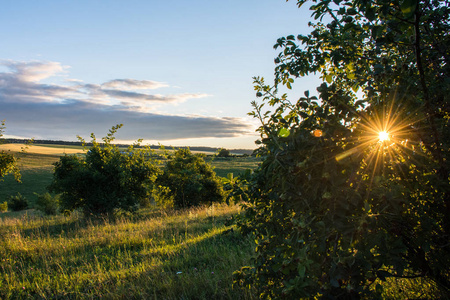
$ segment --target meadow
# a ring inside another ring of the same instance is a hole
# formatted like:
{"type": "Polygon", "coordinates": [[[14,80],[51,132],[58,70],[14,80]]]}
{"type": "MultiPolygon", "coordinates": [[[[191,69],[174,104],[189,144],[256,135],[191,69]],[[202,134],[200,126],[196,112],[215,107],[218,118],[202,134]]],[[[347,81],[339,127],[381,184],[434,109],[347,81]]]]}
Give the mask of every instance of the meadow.
{"type": "Polygon", "coordinates": [[[155,209],[140,210],[137,215],[110,220],[100,219],[92,220],[83,218],[79,215],[44,217],[33,211],[11,214],[0,219],[0,299],[196,299],[252,299],[251,291],[232,288],[232,272],[249,263],[254,246],[251,240],[240,235],[228,222],[233,215],[239,214],[240,210],[238,206],[220,206],[203,207],[182,211],[163,211],[155,209]]]}

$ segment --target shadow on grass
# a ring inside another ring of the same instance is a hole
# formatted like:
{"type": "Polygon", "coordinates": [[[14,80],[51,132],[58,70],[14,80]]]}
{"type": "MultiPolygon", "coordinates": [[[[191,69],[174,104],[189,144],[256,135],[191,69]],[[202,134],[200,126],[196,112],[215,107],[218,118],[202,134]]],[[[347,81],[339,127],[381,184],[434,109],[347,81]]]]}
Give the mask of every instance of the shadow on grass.
{"type": "MultiPolygon", "coordinates": [[[[232,290],[232,272],[249,263],[253,245],[248,239],[224,227],[219,228],[215,227],[198,234],[188,236],[183,240],[159,246],[142,242],[111,243],[111,241],[88,243],[81,245],[70,245],[66,248],[46,252],[45,256],[23,249],[14,253],[17,259],[16,268],[23,281],[10,288],[13,293],[7,293],[0,283],[0,297],[18,299],[25,297],[38,298],[98,298],[102,297],[117,299],[250,299],[252,295],[241,290],[232,290]],[[43,272],[50,277],[44,283],[40,277],[43,272]]],[[[78,227],[73,221],[64,228],[78,227]]],[[[0,267],[5,271],[5,263],[0,263],[0,267]]]]}

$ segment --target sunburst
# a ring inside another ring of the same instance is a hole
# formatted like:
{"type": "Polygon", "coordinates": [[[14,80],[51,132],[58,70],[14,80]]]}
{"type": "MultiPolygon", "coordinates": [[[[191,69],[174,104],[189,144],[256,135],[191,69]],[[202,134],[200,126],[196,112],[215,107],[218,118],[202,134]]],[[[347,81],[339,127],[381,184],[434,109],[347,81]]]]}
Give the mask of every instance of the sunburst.
{"type": "Polygon", "coordinates": [[[390,137],[389,139],[389,133],[385,131],[380,131],[378,135],[378,138],[380,142],[382,142],[389,141],[390,137]]]}
{"type": "Polygon", "coordinates": [[[411,141],[414,140],[414,129],[416,125],[420,120],[417,116],[418,114],[405,110],[401,104],[392,101],[389,105],[369,107],[362,117],[357,127],[354,131],[353,143],[354,147],[336,156],[336,160],[339,161],[351,156],[358,156],[362,161],[366,172],[372,175],[372,180],[375,176],[384,174],[384,168],[388,165],[394,166],[398,162],[406,161],[413,151],[411,141]]]}

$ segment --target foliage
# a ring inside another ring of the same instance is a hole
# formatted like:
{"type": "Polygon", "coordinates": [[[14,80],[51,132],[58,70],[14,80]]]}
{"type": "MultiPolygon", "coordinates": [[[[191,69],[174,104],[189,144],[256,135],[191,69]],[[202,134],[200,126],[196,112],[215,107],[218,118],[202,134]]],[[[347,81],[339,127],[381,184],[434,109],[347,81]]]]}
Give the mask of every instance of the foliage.
{"type": "Polygon", "coordinates": [[[55,165],[53,180],[49,187],[50,192],[61,193],[61,208],[71,211],[80,208],[88,215],[108,214],[117,209],[132,211],[136,209],[140,203],[149,197],[153,182],[159,170],[154,160],[150,155],[152,150],[146,148],[138,149],[135,145],[129,146],[125,152],[112,143],[116,132],[122,125],[117,125],[112,128],[106,137],[102,138],[103,144],[97,141],[94,134],[91,135],[92,144],[84,159],[74,155],[64,155],[55,165]]]}
{"type": "Polygon", "coordinates": [[[222,178],[224,186],[224,190],[227,194],[226,198],[226,202],[229,203],[232,201],[235,203],[237,203],[248,200],[247,194],[248,192],[248,180],[251,178],[252,170],[248,169],[240,175],[235,177],[233,173],[228,173],[226,178],[222,178]]]}
{"type": "Polygon", "coordinates": [[[166,201],[172,201],[175,208],[183,208],[205,204],[211,204],[215,202],[223,202],[224,196],[221,182],[209,164],[204,161],[201,154],[194,154],[188,149],[179,149],[168,157],[169,160],[165,166],[162,174],[156,179],[156,186],[165,189],[164,193],[167,197],[166,201]]]}
{"type": "MultiPolygon", "coordinates": [[[[2,150],[0,153],[0,181],[2,181],[4,176],[8,175],[9,174],[14,174],[15,179],[20,182],[20,173],[19,169],[17,165],[17,158],[12,154],[8,152],[2,150]]],[[[3,134],[5,127],[5,121],[3,120],[0,125],[0,144],[1,142],[1,138],[3,134]]]]}
{"type": "Polygon", "coordinates": [[[13,195],[10,196],[7,202],[8,207],[13,211],[17,211],[24,210],[28,208],[28,202],[26,198],[19,193],[18,192],[15,196],[13,195]]]}
{"type": "Polygon", "coordinates": [[[49,215],[54,215],[58,213],[59,207],[59,195],[54,196],[54,198],[51,194],[47,193],[43,193],[45,194],[36,194],[37,196],[37,200],[35,204],[36,209],[43,212],[44,214],[49,215]]]}
{"type": "MultiPolygon", "coordinates": [[[[283,50],[276,59],[275,83],[272,88],[260,78],[255,78],[255,90],[264,103],[253,102],[254,110],[251,114],[260,120],[261,147],[257,150],[264,160],[249,185],[249,201],[245,217],[240,223],[241,230],[254,233],[257,242],[255,264],[235,273],[236,281],[241,285],[257,287],[260,297],[271,298],[282,296],[287,298],[316,297],[344,299],[373,298],[382,295],[385,278],[423,278],[432,282],[439,292],[425,297],[448,297],[450,293],[450,252],[449,145],[450,45],[449,6],[447,1],[387,1],[383,0],[345,1],[314,1],[311,10],[316,23],[311,23],[311,34],[280,38],[275,46],[283,50]],[[307,90],[298,101],[290,101],[287,94],[278,96],[278,89],[283,86],[292,90],[296,78],[318,72],[324,82],[317,89],[319,97],[311,96],[307,90]],[[378,133],[387,131],[388,139],[379,140],[378,133]],[[264,111],[264,105],[272,106],[272,111],[264,111]]],[[[299,7],[307,2],[300,0],[299,7]]]]}
{"type": "Polygon", "coordinates": [[[231,155],[230,151],[224,148],[220,148],[217,153],[217,157],[230,157],[231,155]]]}
{"type": "Polygon", "coordinates": [[[6,200],[5,202],[1,203],[0,204],[0,212],[6,212],[8,209],[8,204],[6,200]]]}
{"type": "Polygon", "coordinates": [[[174,193],[172,193],[169,187],[158,185],[159,186],[155,186],[152,195],[158,207],[163,208],[173,208],[174,206],[174,193]]]}

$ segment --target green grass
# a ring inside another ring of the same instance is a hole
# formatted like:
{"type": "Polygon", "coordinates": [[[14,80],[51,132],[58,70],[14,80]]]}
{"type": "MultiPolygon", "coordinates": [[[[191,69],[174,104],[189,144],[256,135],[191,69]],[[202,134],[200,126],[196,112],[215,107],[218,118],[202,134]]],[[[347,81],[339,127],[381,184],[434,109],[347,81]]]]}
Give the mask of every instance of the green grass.
{"type": "Polygon", "coordinates": [[[28,213],[0,219],[0,299],[24,299],[28,298],[43,299],[97,299],[101,298],[114,299],[249,299],[253,298],[249,291],[244,291],[232,288],[232,272],[249,263],[254,246],[250,240],[233,231],[231,226],[225,225],[228,218],[240,212],[238,206],[214,206],[209,208],[204,207],[181,212],[153,210],[142,211],[136,216],[130,219],[123,218],[115,221],[83,219],[77,215],[70,216],[42,217],[28,213]]]}
{"type": "Polygon", "coordinates": [[[249,169],[253,170],[256,169],[261,160],[260,158],[252,157],[238,157],[222,158],[216,157],[212,158],[208,157],[205,160],[213,166],[215,171],[218,176],[223,177],[227,177],[227,173],[233,173],[235,177],[249,169]]]}
{"type": "Polygon", "coordinates": [[[59,155],[54,155],[31,153],[15,153],[19,159],[19,167],[21,171],[21,182],[17,182],[12,175],[5,176],[1,182],[0,180],[0,202],[4,202],[12,195],[19,193],[26,197],[32,207],[36,199],[35,193],[41,194],[46,192],[46,188],[50,183],[52,179],[53,163],[59,160],[59,155]]]}
{"type": "Polygon", "coordinates": [[[32,207],[37,196],[33,193],[41,194],[46,192],[46,186],[49,185],[52,179],[53,166],[52,164],[58,160],[60,156],[54,155],[50,155],[31,153],[19,153],[16,155],[20,158],[19,165],[21,176],[21,182],[17,182],[12,175],[5,176],[1,182],[0,180],[0,202],[4,202],[11,196],[20,193],[26,197],[32,207]]]}

